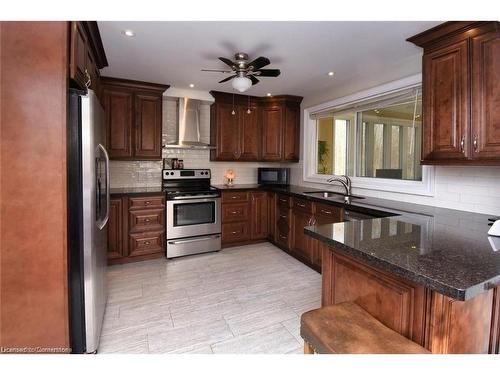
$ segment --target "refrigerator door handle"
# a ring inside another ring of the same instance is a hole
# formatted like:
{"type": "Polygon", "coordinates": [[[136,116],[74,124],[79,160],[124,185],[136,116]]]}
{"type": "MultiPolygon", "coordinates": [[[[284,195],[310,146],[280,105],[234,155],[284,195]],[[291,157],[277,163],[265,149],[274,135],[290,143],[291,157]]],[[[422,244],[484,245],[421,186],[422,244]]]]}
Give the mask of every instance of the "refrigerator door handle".
{"type": "Polygon", "coordinates": [[[109,162],[110,162],[108,153],[104,146],[102,144],[98,144],[98,148],[100,148],[103,153],[105,157],[106,180],[106,186],[105,184],[106,192],[106,216],[98,226],[101,231],[104,228],[107,223],[109,219],[110,209],[110,183],[109,162]]]}

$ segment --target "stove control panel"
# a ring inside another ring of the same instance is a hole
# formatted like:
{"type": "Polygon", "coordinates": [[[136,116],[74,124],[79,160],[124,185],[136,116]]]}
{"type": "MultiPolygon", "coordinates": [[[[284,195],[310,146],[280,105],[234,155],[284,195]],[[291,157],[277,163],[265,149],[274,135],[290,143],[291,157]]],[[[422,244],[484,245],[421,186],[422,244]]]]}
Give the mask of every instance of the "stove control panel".
{"type": "Polygon", "coordinates": [[[211,177],[210,169],[181,169],[175,170],[167,169],[163,169],[162,172],[163,180],[167,180],[192,179],[210,179],[211,177]]]}

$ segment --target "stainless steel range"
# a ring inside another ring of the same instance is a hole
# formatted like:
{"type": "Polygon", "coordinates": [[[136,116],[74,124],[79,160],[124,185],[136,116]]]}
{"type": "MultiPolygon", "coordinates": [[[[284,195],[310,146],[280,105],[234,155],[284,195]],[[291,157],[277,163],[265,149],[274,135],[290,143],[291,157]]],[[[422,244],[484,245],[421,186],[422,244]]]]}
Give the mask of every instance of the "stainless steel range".
{"type": "Polygon", "coordinates": [[[210,186],[210,169],[197,169],[171,170],[165,169],[162,171],[163,187],[166,194],[167,205],[166,210],[166,257],[170,258],[214,251],[221,250],[221,211],[220,192],[210,186]]]}

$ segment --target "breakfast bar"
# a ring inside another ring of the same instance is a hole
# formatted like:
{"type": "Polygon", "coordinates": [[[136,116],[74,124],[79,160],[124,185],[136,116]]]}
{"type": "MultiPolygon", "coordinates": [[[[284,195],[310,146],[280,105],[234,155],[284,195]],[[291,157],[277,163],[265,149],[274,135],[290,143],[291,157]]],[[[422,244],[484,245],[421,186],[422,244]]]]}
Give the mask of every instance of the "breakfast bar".
{"type": "Polygon", "coordinates": [[[487,236],[483,224],[455,216],[456,211],[443,209],[437,214],[428,217],[403,213],[398,216],[305,227],[305,233],[318,241],[322,254],[322,307],[348,301],[355,302],[388,327],[419,344],[433,353],[498,353],[500,330],[500,257],[498,253],[500,238],[487,236]]]}

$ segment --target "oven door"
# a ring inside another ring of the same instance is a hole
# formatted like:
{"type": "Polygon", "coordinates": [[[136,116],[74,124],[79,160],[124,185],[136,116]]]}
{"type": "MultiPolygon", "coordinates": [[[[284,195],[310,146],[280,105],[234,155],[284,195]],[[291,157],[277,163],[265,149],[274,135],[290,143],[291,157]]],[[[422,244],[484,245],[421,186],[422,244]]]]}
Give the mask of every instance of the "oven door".
{"type": "Polygon", "coordinates": [[[205,198],[183,199],[171,200],[167,201],[166,222],[167,239],[172,239],[196,236],[221,233],[221,206],[220,197],[215,198],[205,198]]]}

